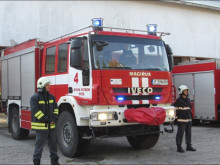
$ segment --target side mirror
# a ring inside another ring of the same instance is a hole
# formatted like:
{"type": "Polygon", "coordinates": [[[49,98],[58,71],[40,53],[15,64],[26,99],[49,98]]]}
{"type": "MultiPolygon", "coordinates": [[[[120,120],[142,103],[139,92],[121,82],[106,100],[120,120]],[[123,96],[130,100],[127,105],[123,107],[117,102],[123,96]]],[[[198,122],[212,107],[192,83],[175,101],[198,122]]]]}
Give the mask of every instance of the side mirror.
{"type": "Polygon", "coordinates": [[[165,44],[165,46],[167,54],[169,65],[170,70],[171,72],[174,66],[173,53],[171,47],[167,44],[165,44]]]}
{"type": "Polygon", "coordinates": [[[168,55],[173,55],[173,53],[171,47],[167,44],[165,44],[166,51],[168,55]]]}
{"type": "Polygon", "coordinates": [[[75,39],[71,41],[71,49],[80,49],[82,45],[82,41],[78,39],[75,39]]]}
{"type": "Polygon", "coordinates": [[[78,49],[73,50],[75,49],[71,50],[70,62],[70,66],[75,68],[80,69],[82,68],[82,62],[81,55],[81,51],[82,50],[78,49]]]}

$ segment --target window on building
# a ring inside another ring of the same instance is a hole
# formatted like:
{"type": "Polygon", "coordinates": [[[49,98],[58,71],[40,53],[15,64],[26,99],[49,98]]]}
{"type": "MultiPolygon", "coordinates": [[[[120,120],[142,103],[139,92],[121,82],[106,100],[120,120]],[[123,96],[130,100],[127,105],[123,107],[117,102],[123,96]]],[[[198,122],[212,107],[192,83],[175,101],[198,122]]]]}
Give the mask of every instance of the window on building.
{"type": "Polygon", "coordinates": [[[58,72],[66,72],[67,70],[67,62],[68,48],[68,44],[64,43],[66,44],[63,44],[59,45],[58,58],[58,65],[57,63],[58,72]]]}
{"type": "Polygon", "coordinates": [[[55,60],[56,46],[48,48],[47,47],[46,56],[46,72],[45,70],[46,74],[50,74],[55,72],[55,60]]]}

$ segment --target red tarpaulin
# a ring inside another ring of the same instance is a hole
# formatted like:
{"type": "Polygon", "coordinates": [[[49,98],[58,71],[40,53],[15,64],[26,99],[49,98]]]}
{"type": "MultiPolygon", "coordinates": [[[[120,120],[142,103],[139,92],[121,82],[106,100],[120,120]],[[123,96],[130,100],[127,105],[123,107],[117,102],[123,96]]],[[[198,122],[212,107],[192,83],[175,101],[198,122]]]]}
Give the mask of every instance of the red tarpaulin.
{"type": "Polygon", "coordinates": [[[124,114],[127,121],[130,122],[135,122],[148,125],[159,125],[164,123],[166,115],[166,113],[165,109],[158,107],[154,107],[148,108],[143,107],[139,108],[136,108],[138,109],[133,108],[125,110],[124,114]]]}

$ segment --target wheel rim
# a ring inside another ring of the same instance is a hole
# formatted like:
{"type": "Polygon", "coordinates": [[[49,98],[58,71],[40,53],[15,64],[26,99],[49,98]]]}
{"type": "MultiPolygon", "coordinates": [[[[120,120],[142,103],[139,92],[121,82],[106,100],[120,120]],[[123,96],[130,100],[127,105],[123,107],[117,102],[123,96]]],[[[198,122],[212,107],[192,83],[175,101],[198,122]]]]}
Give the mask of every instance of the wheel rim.
{"type": "Polygon", "coordinates": [[[71,145],[72,139],[72,129],[70,123],[65,123],[63,126],[63,138],[65,146],[69,147],[71,145]]]}
{"type": "Polygon", "coordinates": [[[18,130],[18,121],[19,123],[18,115],[13,115],[12,122],[12,126],[13,132],[17,132],[18,130]]]}

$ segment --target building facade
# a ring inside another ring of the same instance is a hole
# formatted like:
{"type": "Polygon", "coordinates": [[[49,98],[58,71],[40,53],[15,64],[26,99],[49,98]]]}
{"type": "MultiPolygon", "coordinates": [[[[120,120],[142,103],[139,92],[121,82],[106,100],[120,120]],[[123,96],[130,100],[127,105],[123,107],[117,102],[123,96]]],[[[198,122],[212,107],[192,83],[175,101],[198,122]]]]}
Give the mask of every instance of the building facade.
{"type": "Polygon", "coordinates": [[[146,24],[158,24],[158,31],[171,33],[171,35],[162,37],[166,43],[172,47],[175,57],[215,58],[220,58],[220,8],[214,4],[214,7],[206,4],[193,4],[192,2],[182,1],[0,1],[0,46],[11,46],[11,43],[19,43],[34,38],[38,38],[42,41],[46,41],[60,36],[90,25],[91,25],[91,18],[104,18],[104,26],[146,30],[146,24]]]}

